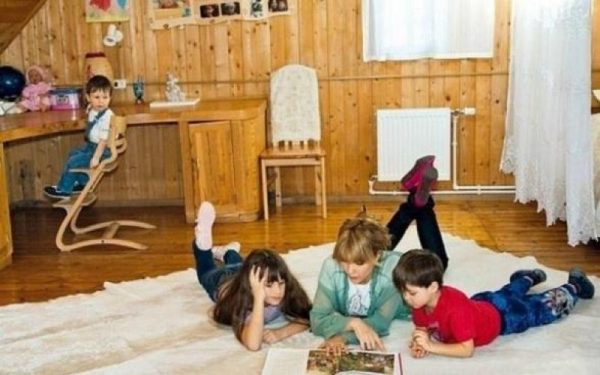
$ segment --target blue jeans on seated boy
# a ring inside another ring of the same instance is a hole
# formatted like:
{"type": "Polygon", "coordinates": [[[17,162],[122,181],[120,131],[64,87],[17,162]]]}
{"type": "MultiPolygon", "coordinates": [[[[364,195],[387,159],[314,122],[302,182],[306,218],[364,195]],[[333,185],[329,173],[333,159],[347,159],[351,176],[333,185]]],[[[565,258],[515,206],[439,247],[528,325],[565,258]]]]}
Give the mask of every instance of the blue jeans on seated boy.
{"type": "MultiPolygon", "coordinates": [[[[76,168],[89,168],[90,163],[98,144],[88,141],[83,145],[74,149],[70,152],[61,176],[57,185],[57,189],[68,194],[72,193],[75,185],[81,186],[85,186],[89,180],[89,176],[84,173],[71,172],[70,170],[76,168]]],[[[110,148],[106,148],[101,156],[101,160],[105,160],[111,156],[110,148]]]]}
{"type": "Polygon", "coordinates": [[[217,267],[213,258],[213,254],[212,249],[204,250],[198,248],[195,241],[192,241],[192,245],[196,264],[196,270],[198,281],[204,288],[212,300],[216,302],[218,290],[221,284],[239,271],[242,265],[243,260],[239,253],[233,249],[226,251],[223,257],[224,263],[222,267],[217,267]]]}

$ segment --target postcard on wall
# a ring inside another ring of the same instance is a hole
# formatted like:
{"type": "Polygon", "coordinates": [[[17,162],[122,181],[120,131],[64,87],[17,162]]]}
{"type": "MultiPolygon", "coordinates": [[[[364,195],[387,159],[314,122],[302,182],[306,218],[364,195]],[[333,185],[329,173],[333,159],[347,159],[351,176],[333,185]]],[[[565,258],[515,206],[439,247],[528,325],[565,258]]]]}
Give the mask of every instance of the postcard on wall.
{"type": "Polygon", "coordinates": [[[155,29],[159,28],[160,29],[167,28],[189,24],[194,22],[193,17],[193,0],[149,0],[149,4],[151,23],[151,27],[155,29]]]}
{"type": "Polygon", "coordinates": [[[85,6],[86,22],[120,22],[129,20],[130,14],[130,0],[85,0],[85,6]]]}
{"type": "Polygon", "coordinates": [[[291,349],[278,349],[274,348],[269,350],[262,373],[262,375],[271,375],[284,373],[291,374],[324,375],[347,374],[369,374],[402,375],[400,353],[369,352],[371,351],[350,351],[338,356],[330,354],[323,350],[291,349]]]}

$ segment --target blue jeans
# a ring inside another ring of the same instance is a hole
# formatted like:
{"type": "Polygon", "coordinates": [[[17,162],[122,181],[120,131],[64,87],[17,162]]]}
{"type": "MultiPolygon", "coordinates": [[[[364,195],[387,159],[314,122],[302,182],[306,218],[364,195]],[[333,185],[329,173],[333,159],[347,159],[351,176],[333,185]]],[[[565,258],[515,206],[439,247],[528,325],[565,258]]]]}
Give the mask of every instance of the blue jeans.
{"type": "MultiPolygon", "coordinates": [[[[75,185],[85,186],[89,180],[89,176],[85,173],[81,173],[71,172],[70,170],[74,168],[89,168],[91,160],[97,148],[97,144],[89,141],[83,145],[74,149],[70,152],[61,176],[57,184],[58,189],[66,193],[72,193],[75,185]]],[[[106,148],[101,157],[101,161],[111,156],[110,149],[106,148]]]]}
{"type": "Polygon", "coordinates": [[[523,332],[529,328],[549,324],[567,315],[571,312],[578,300],[577,296],[571,285],[565,284],[559,287],[536,294],[527,294],[532,282],[527,278],[521,277],[516,279],[499,290],[494,292],[487,291],[474,295],[471,299],[487,301],[494,305],[500,314],[502,326],[501,335],[523,332]]]}
{"type": "Polygon", "coordinates": [[[448,258],[443,241],[435,213],[433,209],[435,205],[433,198],[430,196],[428,201],[424,207],[416,207],[413,202],[415,193],[411,192],[408,197],[406,202],[400,205],[397,211],[392,217],[387,225],[388,230],[391,237],[391,244],[390,249],[394,249],[404,235],[412,221],[416,220],[418,236],[422,247],[436,254],[440,258],[445,270],[448,264],[448,258]]]}
{"type": "Polygon", "coordinates": [[[216,301],[219,287],[223,282],[239,272],[243,262],[242,257],[234,250],[228,250],[224,256],[224,265],[221,267],[217,267],[213,258],[213,254],[211,249],[205,250],[199,249],[193,240],[192,246],[196,264],[196,270],[198,281],[204,288],[212,300],[216,301]]]}

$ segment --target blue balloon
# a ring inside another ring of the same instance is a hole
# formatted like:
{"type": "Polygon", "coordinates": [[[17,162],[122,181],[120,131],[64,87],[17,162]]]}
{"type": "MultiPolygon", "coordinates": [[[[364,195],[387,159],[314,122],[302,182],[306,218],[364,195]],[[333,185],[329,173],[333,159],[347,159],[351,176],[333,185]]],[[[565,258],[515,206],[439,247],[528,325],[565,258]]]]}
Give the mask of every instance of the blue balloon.
{"type": "Polygon", "coordinates": [[[10,66],[0,66],[0,99],[7,100],[16,100],[20,96],[22,91],[25,86],[26,82],[24,74],[20,71],[10,66]]]}
{"type": "Polygon", "coordinates": [[[127,0],[118,0],[118,5],[119,3],[120,8],[125,9],[125,5],[127,4],[127,0]]]}

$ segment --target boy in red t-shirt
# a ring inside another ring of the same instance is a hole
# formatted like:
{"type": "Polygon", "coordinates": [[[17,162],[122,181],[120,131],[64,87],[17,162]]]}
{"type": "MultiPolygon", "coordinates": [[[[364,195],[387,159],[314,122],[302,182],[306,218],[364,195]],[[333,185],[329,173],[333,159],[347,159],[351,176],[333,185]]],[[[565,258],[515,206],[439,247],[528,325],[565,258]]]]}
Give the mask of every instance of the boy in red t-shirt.
{"type": "Polygon", "coordinates": [[[393,272],[394,284],[401,293],[405,301],[412,309],[412,318],[415,325],[410,346],[412,357],[421,358],[430,353],[455,357],[469,357],[473,355],[476,346],[486,345],[500,335],[522,332],[531,327],[539,326],[551,323],[569,314],[577,302],[579,298],[590,299],[594,297],[595,287],[583,272],[576,268],[569,272],[568,282],[559,287],[536,294],[526,294],[530,288],[546,280],[546,273],[540,269],[515,271],[510,278],[510,282],[498,291],[478,293],[469,299],[463,292],[451,287],[442,285],[444,269],[440,260],[435,254],[425,250],[412,250],[403,254],[393,272]]]}

